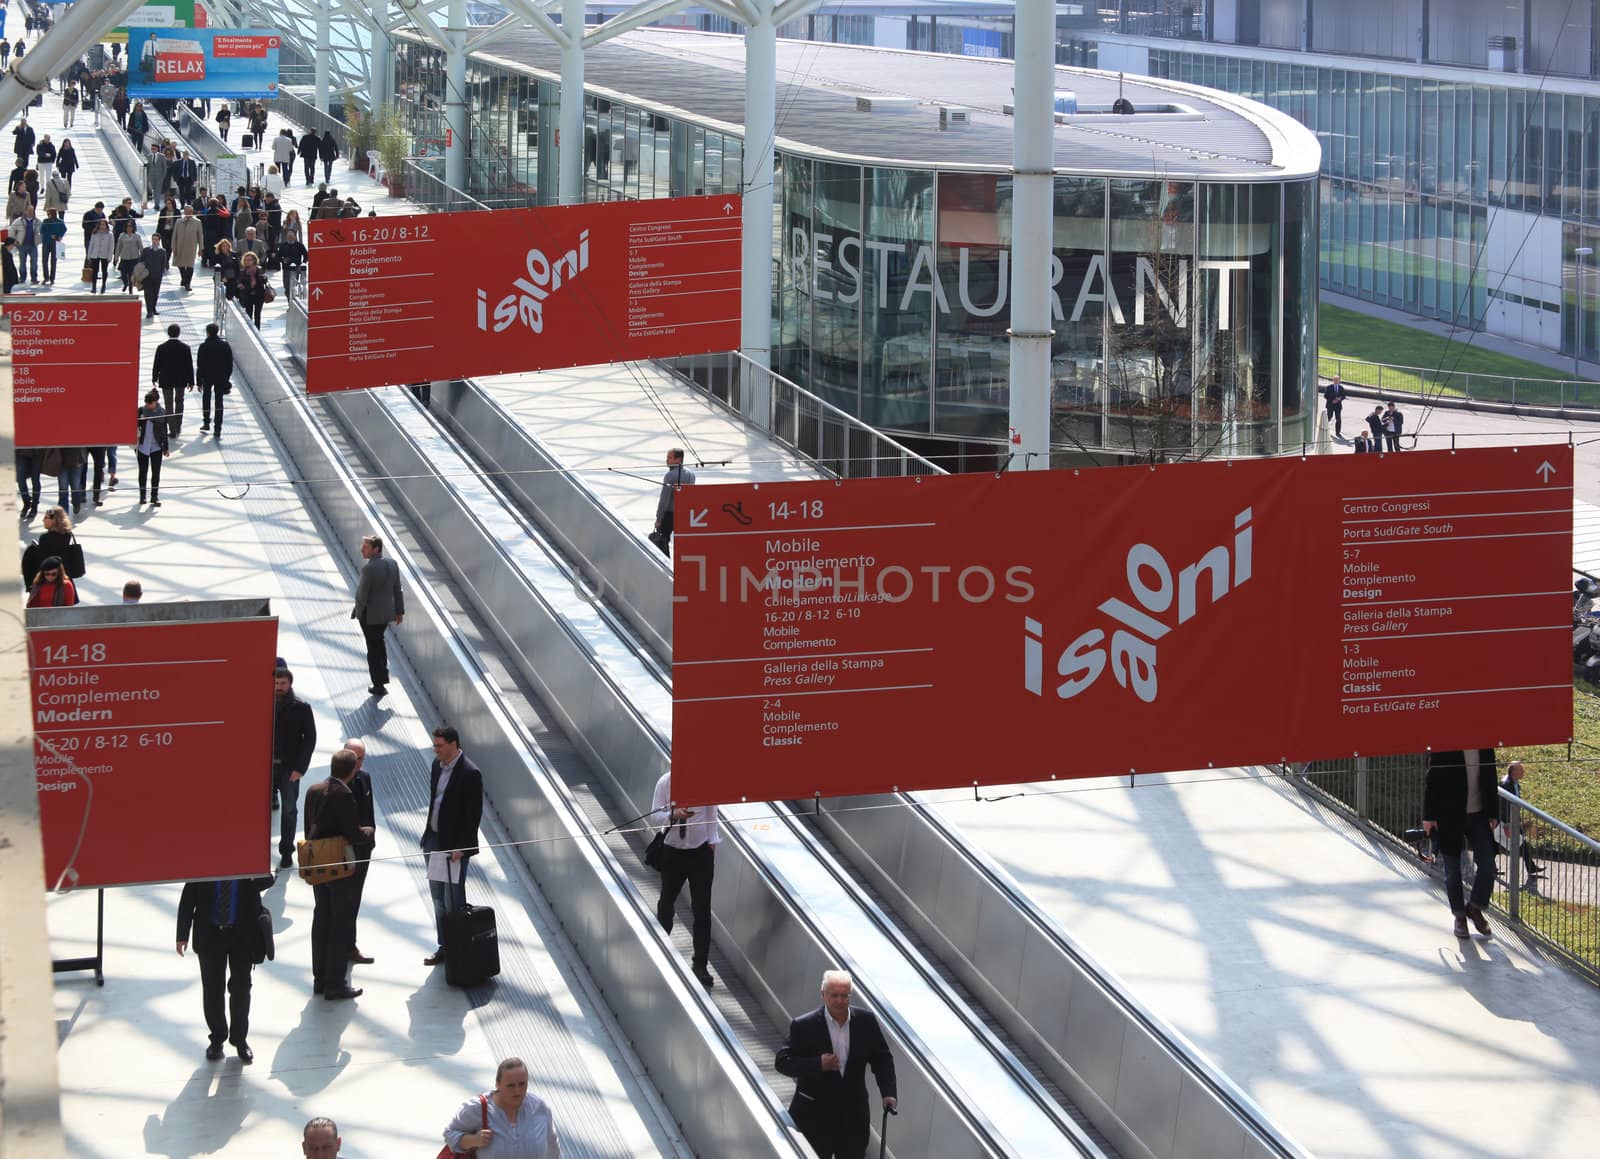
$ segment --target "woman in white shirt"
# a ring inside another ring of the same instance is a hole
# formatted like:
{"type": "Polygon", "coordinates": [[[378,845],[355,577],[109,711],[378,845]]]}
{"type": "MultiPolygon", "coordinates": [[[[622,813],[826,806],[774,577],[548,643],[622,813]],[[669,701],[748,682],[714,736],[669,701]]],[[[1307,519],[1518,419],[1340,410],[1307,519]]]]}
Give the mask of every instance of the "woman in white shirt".
{"type": "Polygon", "coordinates": [[[109,267],[114,257],[114,240],[108,220],[102,218],[96,222],[94,231],[90,236],[86,244],[85,256],[93,269],[90,280],[91,292],[104,294],[106,287],[109,267]]]}
{"type": "Polygon", "coordinates": [[[454,1151],[473,1153],[487,1159],[560,1159],[560,1147],[550,1108],[542,1099],[528,1092],[528,1070],[520,1058],[510,1057],[498,1065],[494,1090],[472,1098],[463,1103],[443,1133],[444,1140],[454,1151]]]}
{"type": "Polygon", "coordinates": [[[277,165],[270,166],[263,179],[262,188],[264,193],[269,193],[279,197],[283,195],[285,187],[285,183],[277,165]]]}
{"type": "Polygon", "coordinates": [[[132,218],[124,218],[115,236],[114,253],[122,278],[123,292],[127,294],[134,294],[133,276],[135,268],[139,263],[145,245],[145,241],[132,218]]]}

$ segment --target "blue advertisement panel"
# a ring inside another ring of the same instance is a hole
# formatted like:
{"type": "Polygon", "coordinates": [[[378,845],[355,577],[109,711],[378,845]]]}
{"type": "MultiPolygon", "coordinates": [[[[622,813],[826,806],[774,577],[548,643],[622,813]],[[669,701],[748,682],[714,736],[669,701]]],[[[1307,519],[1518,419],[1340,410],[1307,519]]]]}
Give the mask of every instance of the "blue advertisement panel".
{"type": "Polygon", "coordinates": [[[128,92],[131,97],[149,99],[230,98],[269,97],[277,96],[280,36],[274,31],[166,28],[131,28],[129,34],[129,56],[128,92]]]}

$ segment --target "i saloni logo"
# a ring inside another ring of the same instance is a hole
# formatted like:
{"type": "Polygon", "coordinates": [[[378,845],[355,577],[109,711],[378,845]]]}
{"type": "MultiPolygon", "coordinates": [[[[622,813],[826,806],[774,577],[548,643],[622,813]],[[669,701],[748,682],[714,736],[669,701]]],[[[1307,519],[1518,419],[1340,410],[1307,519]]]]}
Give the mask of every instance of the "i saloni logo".
{"type": "MultiPolygon", "coordinates": [[[[1059,654],[1055,674],[1063,680],[1052,689],[1057,697],[1069,700],[1090,688],[1109,666],[1117,682],[1148,704],[1158,697],[1158,642],[1200,614],[1202,593],[1212,606],[1251,578],[1253,547],[1252,509],[1247,507],[1235,515],[1233,542],[1216,545],[1176,573],[1160,550],[1143,542],[1129,548],[1125,562],[1126,582],[1133,602],[1117,596],[1103,601],[1097,609],[1109,622],[1082,632],[1059,654]]],[[[1045,625],[1029,616],[1024,619],[1024,685],[1028,694],[1044,696],[1045,625]]]]}
{"type": "Polygon", "coordinates": [[[545,322],[545,303],[565,285],[570,283],[590,265],[589,230],[580,231],[575,246],[553,260],[540,248],[529,249],[525,256],[525,273],[512,281],[512,290],[491,303],[488,291],[477,289],[476,325],[480,331],[502,333],[519,322],[534,334],[542,334],[545,322]]]}

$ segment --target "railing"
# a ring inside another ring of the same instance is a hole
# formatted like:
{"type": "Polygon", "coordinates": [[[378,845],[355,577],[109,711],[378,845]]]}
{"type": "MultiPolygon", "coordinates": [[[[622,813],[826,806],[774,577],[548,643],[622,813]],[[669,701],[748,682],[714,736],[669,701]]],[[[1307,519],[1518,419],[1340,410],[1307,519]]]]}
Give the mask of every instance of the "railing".
{"type": "Polygon", "coordinates": [[[304,270],[299,270],[291,280],[291,289],[286,301],[286,326],[285,341],[292,355],[305,367],[307,361],[309,324],[307,294],[308,279],[304,270]]]}
{"type": "Polygon", "coordinates": [[[768,436],[809,459],[835,478],[891,477],[948,473],[941,467],[795,383],[735,351],[725,353],[658,360],[659,364],[712,396],[749,421],[741,405],[745,392],[753,388],[766,394],[768,421],[759,428],[768,436]]]}
{"type": "Polygon", "coordinates": [[[403,191],[406,198],[431,212],[449,212],[491,209],[490,205],[452,186],[408,157],[405,162],[403,191]]]}
{"type": "Polygon", "coordinates": [[[1321,356],[1317,367],[1322,381],[1338,377],[1347,385],[1375,390],[1384,395],[1415,395],[1420,397],[1453,396],[1473,401],[1568,408],[1600,408],[1600,383],[1579,381],[1571,379],[1516,377],[1457,371],[1441,373],[1438,369],[1385,364],[1341,357],[1321,356]]]}
{"type": "Polygon", "coordinates": [[[304,128],[315,128],[320,136],[331,131],[343,157],[349,157],[348,127],[344,122],[318,109],[310,102],[280,86],[278,98],[265,103],[270,111],[304,128]]]}
{"type": "MultiPolygon", "coordinates": [[[[1592,980],[1600,982],[1600,843],[1516,796],[1500,790],[1500,812],[1505,821],[1498,839],[1501,858],[1492,907],[1529,937],[1567,961],[1592,980]],[[1543,875],[1529,878],[1526,863],[1518,865],[1524,842],[1543,875]]],[[[1355,819],[1364,829],[1411,853],[1420,852],[1405,836],[1420,827],[1428,760],[1426,754],[1321,762],[1278,771],[1355,819]]],[[[1435,856],[1429,871],[1440,876],[1443,870],[1435,856]]]]}

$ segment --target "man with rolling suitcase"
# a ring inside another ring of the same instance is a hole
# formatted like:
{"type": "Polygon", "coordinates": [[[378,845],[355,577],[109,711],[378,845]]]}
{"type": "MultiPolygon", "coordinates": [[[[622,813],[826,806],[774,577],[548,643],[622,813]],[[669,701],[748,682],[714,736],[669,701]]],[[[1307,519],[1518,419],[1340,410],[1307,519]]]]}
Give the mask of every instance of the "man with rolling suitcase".
{"type": "Polygon", "coordinates": [[[463,754],[457,729],[445,725],[433,730],[434,759],[430,771],[430,806],[421,844],[427,856],[427,874],[434,907],[438,949],[423,961],[428,966],[447,964],[447,981],[467,986],[483,979],[467,980],[476,969],[494,966],[488,975],[498,971],[497,947],[493,939],[493,911],[487,908],[467,906],[464,883],[470,858],[478,853],[478,834],[482,810],[482,774],[475,764],[463,754]],[[473,950],[496,949],[493,963],[458,960],[473,950]],[[482,934],[486,918],[489,937],[472,938],[473,933],[482,934]]]}

